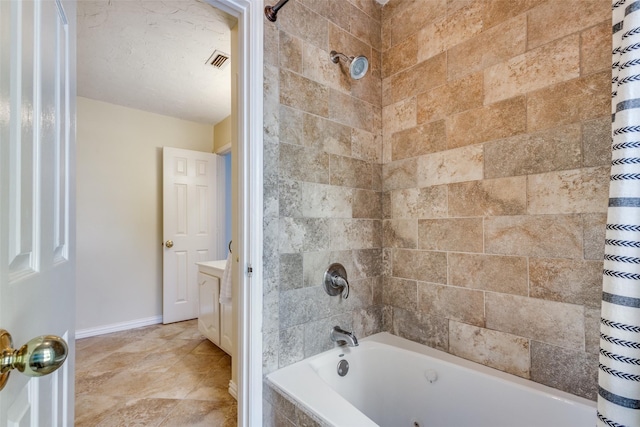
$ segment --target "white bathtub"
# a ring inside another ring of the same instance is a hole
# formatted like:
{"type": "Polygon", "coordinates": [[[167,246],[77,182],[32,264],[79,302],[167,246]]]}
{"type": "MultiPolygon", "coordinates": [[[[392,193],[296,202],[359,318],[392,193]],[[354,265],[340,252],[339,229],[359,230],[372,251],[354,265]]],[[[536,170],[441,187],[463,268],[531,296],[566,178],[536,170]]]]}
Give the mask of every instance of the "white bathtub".
{"type": "Polygon", "coordinates": [[[330,425],[349,427],[383,426],[390,427],[580,427],[596,425],[596,403],[450,355],[387,333],[380,333],[361,340],[358,348],[339,347],[268,374],[267,380],[330,425]],[[337,365],[343,358],[349,362],[349,371],[343,378],[337,374],[337,365]]]}

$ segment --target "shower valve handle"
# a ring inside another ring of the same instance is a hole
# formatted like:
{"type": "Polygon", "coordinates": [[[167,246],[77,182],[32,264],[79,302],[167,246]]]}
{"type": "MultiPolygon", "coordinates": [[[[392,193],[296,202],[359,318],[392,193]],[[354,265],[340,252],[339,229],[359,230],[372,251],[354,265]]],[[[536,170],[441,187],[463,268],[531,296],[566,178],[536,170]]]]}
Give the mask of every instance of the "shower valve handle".
{"type": "Polygon", "coordinates": [[[349,294],[349,285],[345,268],[340,263],[335,263],[330,265],[324,275],[323,287],[328,295],[333,296],[341,294],[344,299],[348,298],[349,294]]]}

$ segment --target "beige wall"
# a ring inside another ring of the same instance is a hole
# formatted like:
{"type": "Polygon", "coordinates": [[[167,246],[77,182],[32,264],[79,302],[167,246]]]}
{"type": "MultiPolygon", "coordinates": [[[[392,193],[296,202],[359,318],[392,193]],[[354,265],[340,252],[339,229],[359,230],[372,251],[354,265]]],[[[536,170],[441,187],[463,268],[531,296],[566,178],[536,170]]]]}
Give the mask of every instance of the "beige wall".
{"type": "Polygon", "coordinates": [[[162,315],[162,161],[162,146],[212,152],[213,127],[78,97],[77,105],[77,329],[81,330],[162,315]]]}
{"type": "Polygon", "coordinates": [[[610,77],[611,13],[608,1],[445,1],[413,2],[393,0],[383,10],[383,30],[384,240],[387,267],[382,301],[390,308],[387,327],[398,334],[477,362],[592,399],[596,397],[600,297],[610,161],[610,77]]]}
{"type": "Polygon", "coordinates": [[[232,142],[232,136],[231,132],[232,122],[232,118],[233,117],[229,116],[214,126],[214,152],[218,153],[226,146],[232,142]]]}

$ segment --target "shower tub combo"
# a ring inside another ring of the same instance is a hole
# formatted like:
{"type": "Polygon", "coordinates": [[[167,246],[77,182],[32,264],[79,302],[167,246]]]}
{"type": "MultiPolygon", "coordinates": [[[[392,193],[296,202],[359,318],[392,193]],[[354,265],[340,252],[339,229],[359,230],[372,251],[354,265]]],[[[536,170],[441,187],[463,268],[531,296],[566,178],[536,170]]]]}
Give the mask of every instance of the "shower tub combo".
{"type": "Polygon", "coordinates": [[[380,333],[361,340],[358,347],[338,347],[269,374],[266,379],[270,386],[295,401],[324,424],[342,427],[392,426],[397,427],[545,427],[559,426],[576,427],[594,425],[596,418],[595,402],[582,398],[477,364],[387,333],[380,333]]]}

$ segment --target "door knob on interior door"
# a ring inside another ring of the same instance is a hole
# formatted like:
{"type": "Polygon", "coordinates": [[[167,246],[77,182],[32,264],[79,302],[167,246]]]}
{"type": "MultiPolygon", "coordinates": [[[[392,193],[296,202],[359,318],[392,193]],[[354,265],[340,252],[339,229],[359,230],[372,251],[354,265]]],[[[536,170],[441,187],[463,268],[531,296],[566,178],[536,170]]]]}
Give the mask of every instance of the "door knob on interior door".
{"type": "Polygon", "coordinates": [[[62,338],[52,335],[47,335],[36,337],[18,349],[13,349],[13,344],[11,335],[5,329],[0,329],[0,390],[3,389],[7,381],[11,370],[15,369],[28,376],[34,377],[43,376],[51,373],[58,369],[63,364],[67,357],[68,353],[68,347],[66,343],[62,338]]]}
{"type": "Polygon", "coordinates": [[[167,240],[165,244],[166,247],[169,248],[173,247],[173,243],[174,244],[172,240],[167,240]]]}

